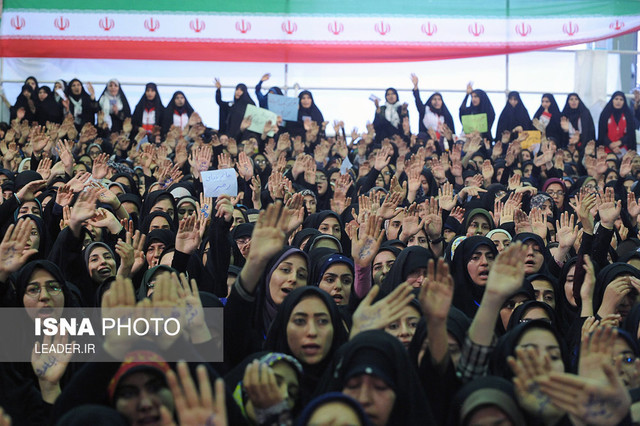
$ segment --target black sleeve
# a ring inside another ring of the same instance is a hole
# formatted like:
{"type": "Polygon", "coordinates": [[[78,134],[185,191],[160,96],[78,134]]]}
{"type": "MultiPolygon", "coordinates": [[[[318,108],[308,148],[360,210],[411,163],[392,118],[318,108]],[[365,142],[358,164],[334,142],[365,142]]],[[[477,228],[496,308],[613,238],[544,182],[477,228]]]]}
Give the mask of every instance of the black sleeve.
{"type": "Polygon", "coordinates": [[[211,292],[218,297],[226,297],[228,290],[226,282],[230,263],[231,249],[231,242],[229,237],[231,224],[226,222],[223,218],[215,218],[214,216],[210,225],[209,237],[210,245],[207,258],[207,269],[213,279],[213,287],[211,292]]]}

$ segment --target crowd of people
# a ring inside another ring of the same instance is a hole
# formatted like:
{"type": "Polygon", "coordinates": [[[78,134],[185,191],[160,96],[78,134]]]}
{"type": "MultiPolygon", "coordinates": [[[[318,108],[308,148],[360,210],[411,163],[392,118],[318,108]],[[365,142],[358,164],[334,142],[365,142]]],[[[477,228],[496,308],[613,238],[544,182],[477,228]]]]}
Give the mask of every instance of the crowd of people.
{"type": "MultiPolygon", "coordinates": [[[[348,133],[342,120],[329,125],[310,91],[299,92],[298,120],[267,122],[261,134],[252,131],[247,105],[256,105],[245,84],[237,84],[232,101],[223,101],[219,79],[215,98],[220,110],[219,126],[206,126],[180,90],[164,105],[153,82],[132,109],[117,79],[110,80],[99,97],[89,82],[56,80],[54,87],[40,86],[35,76],[27,78],[11,113],[11,123],[0,123],[1,186],[0,307],[25,308],[32,320],[63,317],[67,308],[188,307],[194,315],[178,337],[141,343],[108,332],[97,348],[111,363],[76,362],[67,354],[31,354],[31,361],[0,363],[0,425],[16,424],[249,425],[611,425],[640,423],[640,203],[640,156],[636,152],[636,130],[640,125],[640,91],[628,101],[624,93],[616,91],[596,121],[577,93],[570,93],[562,111],[553,94],[543,94],[539,108],[531,117],[516,91],[509,93],[493,134],[496,113],[485,92],[470,86],[458,113],[463,123],[486,121],[478,129],[457,129],[441,93],[432,93],[423,104],[416,74],[411,76],[420,129],[409,127],[410,108],[392,87],[372,107],[373,119],[364,133],[348,133]],[[238,192],[208,198],[203,185],[202,172],[235,168],[238,192]],[[197,354],[222,342],[224,361],[167,362],[175,347],[197,354]],[[206,307],[223,309],[223,339],[207,324],[206,307]]],[[[279,88],[262,89],[270,75],[265,74],[254,89],[258,107],[268,108],[270,94],[283,94],[279,88]]]]}

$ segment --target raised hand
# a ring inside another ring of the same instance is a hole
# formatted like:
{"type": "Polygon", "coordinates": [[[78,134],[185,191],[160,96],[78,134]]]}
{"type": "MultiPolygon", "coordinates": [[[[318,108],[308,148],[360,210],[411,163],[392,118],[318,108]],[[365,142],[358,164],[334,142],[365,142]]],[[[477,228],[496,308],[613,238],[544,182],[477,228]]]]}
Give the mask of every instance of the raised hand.
{"type": "Polygon", "coordinates": [[[379,291],[379,286],[373,286],[369,292],[361,302],[353,315],[353,323],[350,336],[352,338],[359,333],[364,331],[378,329],[383,329],[388,325],[400,319],[404,309],[414,297],[411,290],[414,288],[405,282],[400,285],[388,295],[374,304],[372,304],[376,297],[379,291]]]}
{"type": "MultiPolygon", "coordinates": [[[[33,371],[37,377],[41,387],[43,400],[51,404],[55,401],[55,397],[60,393],[59,383],[64,374],[73,354],[65,351],[47,353],[41,350],[36,350],[38,343],[35,344],[31,356],[31,364],[33,371]]],[[[43,336],[42,345],[58,347],[59,344],[66,345],[70,339],[68,335],[61,336],[59,333],[54,336],[43,336]]],[[[76,343],[73,340],[71,344],[76,343]]]]}
{"type": "Polygon", "coordinates": [[[507,360],[515,376],[513,380],[519,404],[525,411],[531,415],[535,415],[545,420],[545,424],[555,424],[559,418],[564,415],[564,411],[553,405],[550,397],[542,392],[540,388],[540,381],[547,379],[548,375],[551,370],[551,364],[548,355],[542,355],[537,349],[529,347],[530,348],[516,348],[516,358],[510,356],[507,360]]]}
{"type": "Polygon", "coordinates": [[[253,176],[254,170],[253,164],[245,152],[240,152],[238,156],[238,171],[243,178],[247,181],[251,180],[253,176]]]}
{"type": "Polygon", "coordinates": [[[427,274],[423,281],[418,298],[424,315],[428,322],[437,321],[446,322],[452,301],[454,288],[454,283],[450,273],[448,265],[443,258],[439,258],[437,265],[431,258],[428,262],[427,269],[427,274]]]}
{"type": "Polygon", "coordinates": [[[522,284],[525,275],[524,268],[524,262],[526,257],[527,247],[519,242],[511,244],[501,253],[497,257],[490,270],[486,288],[485,294],[494,294],[505,299],[518,290],[522,284]]]}
{"type": "MultiPolygon", "coordinates": [[[[207,369],[204,365],[199,365],[196,370],[198,381],[198,387],[196,388],[186,363],[181,361],[177,365],[180,384],[175,373],[171,370],[167,373],[166,378],[172,393],[180,425],[228,426],[225,398],[225,385],[222,379],[218,378],[215,383],[215,399],[212,391],[207,369]]],[[[165,406],[161,405],[160,409],[162,426],[176,426],[171,414],[165,406]]]]}
{"type": "Polygon", "coordinates": [[[261,364],[258,360],[255,360],[246,367],[242,385],[254,407],[264,410],[277,405],[284,401],[278,386],[275,374],[271,367],[265,364],[261,364]]]}
{"type": "Polygon", "coordinates": [[[424,217],[426,233],[430,240],[434,240],[440,237],[442,233],[443,222],[442,219],[442,212],[438,205],[438,201],[433,197],[429,199],[425,200],[423,204],[425,208],[424,213],[424,217]]]}
{"type": "Polygon", "coordinates": [[[620,216],[622,206],[621,201],[615,201],[615,197],[614,188],[608,187],[605,191],[604,196],[602,200],[603,201],[599,206],[598,211],[600,218],[601,224],[608,229],[613,229],[614,223],[620,216]]]}
{"type": "Polygon", "coordinates": [[[96,203],[98,198],[97,191],[93,188],[89,188],[79,195],[73,207],[69,220],[69,226],[76,238],[80,237],[81,228],[84,222],[94,217],[96,213],[96,203]]]}
{"type": "Polygon", "coordinates": [[[0,283],[6,283],[11,273],[15,272],[21,268],[31,256],[39,251],[35,249],[24,249],[27,245],[33,225],[31,220],[21,219],[16,225],[10,224],[0,244],[0,283]]]}
{"type": "Polygon", "coordinates": [[[23,187],[17,192],[16,196],[21,203],[35,199],[35,193],[41,189],[46,184],[46,180],[36,180],[31,182],[30,182],[23,187]]]}
{"type": "MultiPolygon", "coordinates": [[[[135,249],[134,251],[132,232],[126,232],[125,241],[119,238],[116,244],[115,249],[116,254],[120,257],[121,262],[116,275],[130,276],[135,260],[135,249]]],[[[139,230],[135,232],[139,235],[139,230]]]]}
{"type": "Polygon", "coordinates": [[[401,193],[397,192],[390,192],[385,198],[382,204],[378,210],[378,215],[384,219],[389,219],[393,217],[397,214],[396,209],[405,197],[401,193]]]}
{"type": "Polygon", "coordinates": [[[577,422],[572,418],[575,424],[617,425],[628,414],[631,404],[631,398],[621,378],[609,361],[600,365],[605,377],[605,380],[596,380],[567,373],[550,373],[548,378],[540,381],[540,387],[543,393],[550,397],[552,403],[572,416],[577,418],[577,422]]]}
{"type": "Polygon", "coordinates": [[[301,193],[295,193],[292,197],[288,199],[282,212],[282,215],[288,218],[288,222],[285,230],[288,236],[299,227],[303,223],[304,217],[303,197],[301,193]]]}
{"type": "Polygon", "coordinates": [[[557,230],[556,239],[560,247],[568,249],[572,247],[574,243],[577,238],[578,232],[578,228],[574,226],[574,216],[565,211],[561,216],[560,221],[556,221],[556,228],[557,230]]]}
{"type": "MultiPolygon", "coordinates": [[[[101,305],[103,318],[111,318],[115,319],[120,318],[131,318],[136,302],[133,285],[130,279],[117,275],[115,280],[103,296],[101,305]]],[[[137,337],[132,333],[119,333],[112,329],[105,334],[105,338],[103,346],[105,351],[115,358],[123,357],[130,349],[137,337]]]]}
{"type": "Polygon", "coordinates": [[[537,208],[533,208],[530,213],[529,218],[533,232],[539,236],[544,240],[546,240],[548,230],[547,225],[547,217],[543,213],[541,209],[537,208]]]}
{"type": "Polygon", "coordinates": [[[365,223],[361,225],[359,229],[349,235],[352,241],[352,256],[356,264],[361,267],[369,267],[378,251],[384,235],[382,227],[382,218],[375,215],[370,215],[367,219],[365,223]]]}
{"type": "Polygon", "coordinates": [[[95,179],[99,180],[107,176],[108,170],[107,162],[109,158],[109,155],[105,153],[99,154],[93,162],[92,171],[92,175],[95,179]]]}
{"type": "Polygon", "coordinates": [[[451,212],[456,205],[456,199],[453,192],[453,185],[447,181],[445,184],[441,186],[438,190],[438,202],[441,208],[442,209],[451,212]]]}

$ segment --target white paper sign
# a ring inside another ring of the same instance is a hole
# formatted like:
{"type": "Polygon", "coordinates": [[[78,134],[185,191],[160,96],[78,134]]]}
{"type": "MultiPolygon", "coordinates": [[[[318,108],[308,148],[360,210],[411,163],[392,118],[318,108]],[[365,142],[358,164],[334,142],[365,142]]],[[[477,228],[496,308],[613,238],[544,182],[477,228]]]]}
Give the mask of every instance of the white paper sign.
{"type": "Polygon", "coordinates": [[[236,173],[234,168],[220,170],[206,171],[201,172],[202,179],[205,197],[216,197],[223,195],[237,196],[238,191],[236,173]]]}
{"type": "Polygon", "coordinates": [[[341,175],[347,174],[349,170],[353,169],[353,165],[350,161],[348,155],[343,161],[341,164],[340,171],[341,175]]]}

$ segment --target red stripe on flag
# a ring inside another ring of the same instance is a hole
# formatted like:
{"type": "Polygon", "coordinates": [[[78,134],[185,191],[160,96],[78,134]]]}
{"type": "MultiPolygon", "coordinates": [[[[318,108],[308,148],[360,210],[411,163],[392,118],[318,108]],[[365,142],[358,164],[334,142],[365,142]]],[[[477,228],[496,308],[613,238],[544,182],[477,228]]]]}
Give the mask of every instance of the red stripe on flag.
{"type": "MultiPolygon", "coordinates": [[[[502,43],[484,44],[450,43],[424,45],[416,43],[378,44],[324,44],[295,42],[280,43],[258,42],[247,43],[237,42],[204,42],[180,40],[155,41],[151,40],[49,39],[33,39],[0,37],[0,57],[30,57],[163,60],[254,62],[342,63],[422,61],[506,54],[565,46],[593,41],[597,39],[577,39],[538,43],[502,43]]],[[[623,33],[638,31],[637,27],[623,33]]],[[[615,36],[623,35],[616,32],[615,36]]]]}

